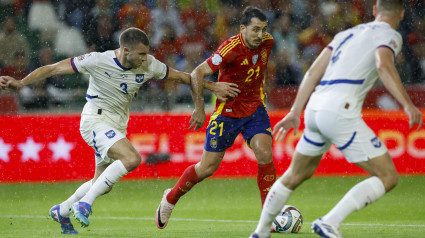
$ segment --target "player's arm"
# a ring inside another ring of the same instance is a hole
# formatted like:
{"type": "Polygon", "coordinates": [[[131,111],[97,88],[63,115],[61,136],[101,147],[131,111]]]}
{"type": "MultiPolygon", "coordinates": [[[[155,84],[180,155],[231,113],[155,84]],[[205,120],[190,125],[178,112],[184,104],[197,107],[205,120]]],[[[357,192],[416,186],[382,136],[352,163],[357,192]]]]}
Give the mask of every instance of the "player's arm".
{"type": "MultiPolygon", "coordinates": [[[[204,78],[203,83],[204,88],[211,91],[216,95],[219,100],[225,102],[229,97],[232,98],[236,97],[240,92],[239,88],[237,90],[238,85],[233,83],[222,82],[218,82],[216,83],[205,79],[204,78]]],[[[188,73],[176,70],[170,67],[169,68],[169,73],[167,79],[171,80],[177,83],[185,84],[190,85],[191,83],[191,77],[188,73]]]]}
{"type": "Polygon", "coordinates": [[[21,80],[17,80],[12,77],[8,76],[0,76],[0,88],[4,89],[8,88],[16,90],[21,88],[25,86],[55,75],[60,75],[76,73],[73,69],[69,58],[64,60],[63,60],[54,64],[43,66],[38,68],[32,72],[23,79],[21,80]]]}
{"type": "Polygon", "coordinates": [[[394,54],[392,50],[386,47],[380,47],[376,50],[375,55],[376,67],[381,81],[394,98],[402,105],[404,110],[409,117],[410,130],[415,124],[419,124],[417,130],[419,130],[423,124],[422,114],[415,106],[410,99],[402,84],[401,80],[397,71],[394,65],[394,54]]]}
{"type": "Polygon", "coordinates": [[[332,52],[329,48],[325,48],[314,62],[310,67],[304,76],[299,88],[294,102],[289,113],[280,121],[275,125],[273,131],[273,135],[277,133],[275,140],[283,139],[288,131],[292,128],[294,128],[294,134],[296,134],[300,123],[300,115],[303,109],[314,89],[320,82],[320,80],[324,74],[327,66],[331,58],[331,54],[332,52]]]}

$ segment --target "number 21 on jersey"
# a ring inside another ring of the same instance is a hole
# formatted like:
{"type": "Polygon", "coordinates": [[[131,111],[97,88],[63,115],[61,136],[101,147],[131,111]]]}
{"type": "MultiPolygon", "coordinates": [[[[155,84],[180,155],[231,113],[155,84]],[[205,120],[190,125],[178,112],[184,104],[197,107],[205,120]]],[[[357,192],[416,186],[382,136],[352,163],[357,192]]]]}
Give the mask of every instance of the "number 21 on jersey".
{"type": "Polygon", "coordinates": [[[255,77],[256,80],[259,75],[260,71],[260,66],[257,66],[257,68],[255,70],[251,68],[247,73],[248,75],[246,79],[245,78],[245,82],[249,82],[252,81],[252,78],[254,74],[256,74],[255,77]]]}

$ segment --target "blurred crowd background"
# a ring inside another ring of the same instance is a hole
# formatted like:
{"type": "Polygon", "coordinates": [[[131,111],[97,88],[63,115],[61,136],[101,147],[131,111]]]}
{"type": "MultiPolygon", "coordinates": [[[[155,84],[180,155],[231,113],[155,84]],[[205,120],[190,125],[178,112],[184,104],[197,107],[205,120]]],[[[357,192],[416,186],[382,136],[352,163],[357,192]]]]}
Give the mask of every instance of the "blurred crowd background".
{"type": "MultiPolygon", "coordinates": [[[[151,38],[151,54],[171,67],[183,71],[190,72],[199,64],[211,55],[224,40],[239,33],[239,17],[244,7],[250,5],[255,6],[265,11],[269,22],[268,32],[274,36],[275,44],[269,63],[269,75],[273,87],[293,87],[299,84],[304,73],[323,48],[329,43],[334,35],[339,31],[374,19],[372,13],[373,0],[321,0],[315,1],[299,0],[96,0],[0,0],[0,65],[1,75],[8,75],[21,79],[30,72],[40,66],[50,64],[63,59],[94,51],[104,51],[118,48],[118,38],[123,29],[134,26],[144,30],[151,38]]],[[[88,83],[88,77],[81,75],[69,75],[50,78],[16,92],[0,92],[0,104],[16,103],[18,112],[48,111],[53,112],[80,111],[85,101],[85,93],[88,83]]],[[[403,36],[404,44],[402,52],[396,59],[396,64],[404,84],[423,84],[425,77],[425,0],[407,0],[406,5],[406,14],[398,30],[403,36]]],[[[151,80],[142,87],[132,107],[133,111],[185,110],[191,108],[190,87],[183,85],[178,85],[162,80],[151,80]]],[[[206,92],[207,100],[213,102],[212,95],[206,92]]],[[[216,81],[217,73],[209,78],[216,81]]]]}

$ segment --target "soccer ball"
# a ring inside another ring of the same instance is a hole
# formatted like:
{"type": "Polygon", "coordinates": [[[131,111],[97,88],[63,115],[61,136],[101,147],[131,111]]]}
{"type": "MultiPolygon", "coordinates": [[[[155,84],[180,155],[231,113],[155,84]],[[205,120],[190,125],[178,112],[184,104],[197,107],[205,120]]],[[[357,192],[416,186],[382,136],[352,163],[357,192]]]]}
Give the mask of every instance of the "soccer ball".
{"type": "Polygon", "coordinates": [[[275,232],[282,233],[296,233],[300,230],[303,223],[303,218],[301,213],[296,207],[289,205],[285,205],[279,214],[277,215],[272,224],[272,228],[275,232]]]}

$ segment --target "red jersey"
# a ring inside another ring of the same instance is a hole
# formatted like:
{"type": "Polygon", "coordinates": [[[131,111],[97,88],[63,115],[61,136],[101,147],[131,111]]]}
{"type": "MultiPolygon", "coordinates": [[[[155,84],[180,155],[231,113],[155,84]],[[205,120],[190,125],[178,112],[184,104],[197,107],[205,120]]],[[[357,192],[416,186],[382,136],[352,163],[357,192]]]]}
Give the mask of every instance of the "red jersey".
{"type": "Polygon", "coordinates": [[[257,108],[264,104],[263,81],[265,76],[264,73],[267,68],[267,64],[274,42],[273,38],[270,34],[266,33],[261,44],[255,49],[251,49],[246,46],[241,34],[234,36],[223,42],[215,53],[209,58],[206,61],[210,67],[214,72],[219,70],[219,74],[218,81],[238,84],[238,88],[242,92],[234,99],[226,102],[216,101],[215,111],[219,114],[227,117],[238,118],[247,117],[253,114],[257,108]]]}

